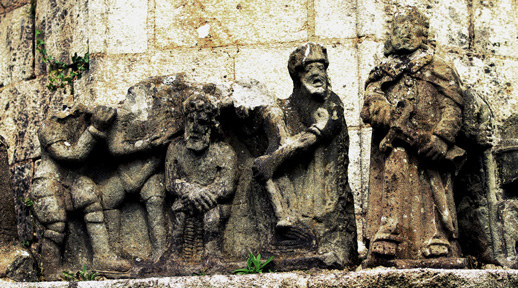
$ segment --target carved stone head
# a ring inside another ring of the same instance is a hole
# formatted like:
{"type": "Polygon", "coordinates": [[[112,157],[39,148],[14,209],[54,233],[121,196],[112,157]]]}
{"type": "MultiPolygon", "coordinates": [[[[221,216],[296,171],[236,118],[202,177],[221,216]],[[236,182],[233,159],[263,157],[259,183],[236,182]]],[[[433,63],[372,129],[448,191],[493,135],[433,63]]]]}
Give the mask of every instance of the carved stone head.
{"type": "Polygon", "coordinates": [[[306,43],[292,52],[289,58],[288,67],[290,75],[294,83],[294,89],[300,89],[300,92],[310,95],[320,100],[326,99],[327,91],[330,87],[330,86],[327,74],[327,68],[329,64],[326,48],[319,44],[311,43],[306,43]]]}
{"type": "Polygon", "coordinates": [[[389,55],[394,53],[399,54],[410,54],[420,48],[426,48],[427,44],[429,24],[429,20],[426,16],[419,12],[417,8],[413,6],[409,6],[404,9],[394,14],[392,26],[392,32],[385,44],[385,55],[389,55]]]}
{"type": "Polygon", "coordinates": [[[208,96],[201,94],[197,94],[191,96],[184,101],[183,105],[185,117],[185,127],[184,136],[187,148],[196,152],[200,152],[205,150],[209,146],[211,138],[212,130],[217,126],[217,122],[216,118],[219,113],[218,108],[208,96]]]}

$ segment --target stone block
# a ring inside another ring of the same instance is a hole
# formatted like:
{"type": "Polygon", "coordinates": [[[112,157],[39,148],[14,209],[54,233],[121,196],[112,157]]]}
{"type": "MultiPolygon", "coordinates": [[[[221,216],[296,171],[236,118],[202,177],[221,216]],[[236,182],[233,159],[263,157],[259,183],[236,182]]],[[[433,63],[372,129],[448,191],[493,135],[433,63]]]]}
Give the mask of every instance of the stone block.
{"type": "Polygon", "coordinates": [[[31,18],[30,11],[31,5],[26,5],[0,16],[0,87],[23,80],[30,78],[33,74],[33,43],[32,39],[33,33],[33,22],[31,18]]]}
{"type": "Polygon", "coordinates": [[[205,0],[193,2],[188,1],[156,0],[155,21],[155,35],[158,48],[223,46],[237,44],[260,44],[299,41],[307,39],[307,10],[306,1],[299,0],[277,1],[265,1],[259,0],[241,1],[235,0],[227,1],[205,0]]]}
{"type": "Polygon", "coordinates": [[[204,82],[223,82],[232,79],[234,74],[233,67],[233,57],[236,49],[228,48],[218,48],[214,49],[182,49],[166,52],[160,52],[149,54],[110,55],[106,56],[98,55],[92,55],[90,69],[86,75],[75,83],[75,89],[78,100],[82,103],[94,103],[98,105],[106,105],[115,107],[120,101],[124,100],[128,89],[135,84],[149,77],[184,72],[195,81],[204,82]]]}
{"type": "Polygon", "coordinates": [[[515,50],[518,45],[518,35],[517,14],[518,8],[516,2],[508,0],[477,0],[473,2],[474,41],[474,45],[477,50],[482,53],[488,53],[496,55],[518,57],[518,51],[515,50]]]}
{"type": "Polygon", "coordinates": [[[30,3],[32,1],[30,0],[1,0],[0,3],[0,14],[2,14],[10,12],[20,7],[30,3]]]}
{"type": "Polygon", "coordinates": [[[391,4],[384,4],[382,2],[375,0],[366,0],[362,1],[357,1],[357,33],[358,37],[363,37],[370,36],[376,39],[385,39],[387,35],[386,34],[389,28],[390,13],[385,13],[386,9],[390,11],[392,5],[391,1],[386,1],[391,4]]]}
{"type": "MultiPolygon", "coordinates": [[[[89,14],[88,5],[89,1],[85,0],[77,1],[55,0],[38,0],[36,8],[35,29],[41,31],[41,35],[37,37],[45,42],[45,48],[48,54],[58,61],[70,64],[71,58],[76,52],[81,57],[88,51],[89,25],[89,14]]],[[[43,62],[41,54],[36,52],[35,70],[36,75],[42,75],[49,69],[43,62]]]]}
{"type": "Polygon", "coordinates": [[[482,56],[468,55],[452,55],[453,63],[466,87],[473,90],[487,101],[493,111],[497,125],[501,125],[503,121],[517,111],[518,107],[518,92],[516,88],[518,81],[518,61],[513,59],[487,58],[482,56]]]}
{"type": "Polygon", "coordinates": [[[287,67],[287,65],[290,53],[299,45],[294,43],[293,47],[259,48],[240,48],[235,59],[235,78],[238,79],[252,78],[266,85],[269,91],[279,99],[285,99],[289,97],[292,92],[293,86],[287,67]]]}
{"type": "Polygon", "coordinates": [[[49,91],[45,86],[48,78],[42,77],[37,79],[17,83],[6,88],[0,91],[0,105],[2,117],[2,125],[0,132],[5,138],[10,147],[9,152],[9,158],[10,164],[39,157],[40,153],[39,142],[37,136],[37,131],[41,122],[48,115],[49,111],[61,109],[66,97],[67,104],[72,106],[74,99],[63,89],[53,92],[49,91]]]}
{"type": "MultiPolygon", "coordinates": [[[[116,0],[110,3],[107,22],[108,26],[107,37],[106,42],[108,54],[137,53],[142,53],[147,50],[148,38],[147,31],[148,1],[116,0]]],[[[91,40],[100,36],[98,35],[91,35],[91,40]]]]}
{"type": "Polygon", "coordinates": [[[356,38],[357,34],[356,28],[357,10],[357,1],[324,0],[315,0],[314,4],[315,8],[315,36],[323,38],[356,38]]]}
{"type": "Polygon", "coordinates": [[[468,6],[465,1],[459,0],[449,1],[445,0],[433,1],[408,0],[400,1],[380,1],[369,0],[365,1],[360,1],[358,9],[358,36],[374,36],[375,38],[385,40],[387,31],[391,28],[392,16],[400,8],[408,5],[417,7],[421,12],[430,17],[430,38],[435,39],[439,48],[445,47],[458,49],[459,48],[467,49],[469,45],[469,20],[470,18],[468,6]]]}

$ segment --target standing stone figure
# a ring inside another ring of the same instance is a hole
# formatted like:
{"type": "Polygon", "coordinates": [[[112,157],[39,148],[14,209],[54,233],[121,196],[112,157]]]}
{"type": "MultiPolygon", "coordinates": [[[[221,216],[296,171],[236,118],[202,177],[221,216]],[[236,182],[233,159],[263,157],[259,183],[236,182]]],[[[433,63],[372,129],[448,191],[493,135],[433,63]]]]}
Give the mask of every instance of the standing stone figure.
{"type": "Polygon", "coordinates": [[[166,190],[176,197],[172,209],[175,216],[173,227],[173,246],[187,262],[203,260],[221,262],[223,234],[226,222],[230,215],[230,204],[235,192],[238,177],[237,162],[237,156],[231,146],[219,140],[217,128],[218,107],[205,94],[201,93],[189,97],[184,103],[185,124],[184,137],[175,140],[169,145],[166,157],[166,190]]]}
{"type": "MultiPolygon", "coordinates": [[[[329,63],[326,48],[318,44],[308,43],[297,48],[289,57],[288,67],[294,86],[292,95],[283,103],[284,121],[281,125],[269,125],[273,127],[285,127],[279,130],[281,138],[279,147],[266,155],[256,158],[254,165],[254,172],[257,179],[265,185],[277,220],[275,230],[277,246],[284,246],[282,251],[289,251],[289,246],[306,246],[306,249],[315,249],[320,260],[328,267],[342,267],[346,264],[353,264],[356,258],[356,228],[353,207],[353,199],[347,176],[349,138],[345,121],[343,104],[337,95],[332,91],[327,73],[329,63]]],[[[282,117],[272,117],[283,122],[282,117]]]]}
{"type": "Polygon", "coordinates": [[[392,33],[385,46],[385,60],[372,70],[366,82],[365,100],[361,115],[362,119],[373,126],[366,239],[369,246],[367,265],[375,265],[377,259],[418,259],[438,257],[459,257],[457,221],[454,202],[452,177],[466,152],[454,144],[462,123],[463,100],[460,81],[455,70],[434,55],[427,45],[429,22],[415,7],[409,7],[404,12],[395,14],[392,33]]]}
{"type": "Polygon", "coordinates": [[[99,140],[105,138],[105,131],[114,119],[116,112],[112,109],[98,105],[91,116],[82,105],[65,111],[58,115],[50,118],[43,122],[38,134],[41,147],[41,163],[36,170],[30,193],[30,197],[34,203],[33,208],[34,214],[44,227],[44,233],[42,241],[42,260],[45,274],[51,278],[55,277],[61,267],[61,256],[64,247],[65,231],[67,220],[67,211],[82,211],[93,252],[93,269],[116,271],[124,271],[130,269],[128,261],[118,259],[116,255],[111,251],[101,203],[100,192],[96,184],[84,174],[86,160],[99,140]]]}

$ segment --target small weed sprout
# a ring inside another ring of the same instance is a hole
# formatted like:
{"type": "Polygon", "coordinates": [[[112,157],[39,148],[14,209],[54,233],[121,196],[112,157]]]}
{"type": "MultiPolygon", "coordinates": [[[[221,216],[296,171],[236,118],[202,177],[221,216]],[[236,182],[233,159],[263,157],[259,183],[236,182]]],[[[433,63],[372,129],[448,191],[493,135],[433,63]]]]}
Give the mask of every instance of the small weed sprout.
{"type": "Polygon", "coordinates": [[[30,198],[24,198],[20,197],[20,199],[24,204],[27,207],[32,207],[34,203],[33,202],[30,198]]]}
{"type": "Polygon", "coordinates": [[[247,268],[238,269],[233,272],[238,275],[249,274],[257,274],[257,273],[261,274],[263,271],[264,267],[268,265],[273,259],[273,256],[269,257],[266,261],[262,262],[261,261],[261,255],[258,253],[257,257],[255,256],[250,252],[249,251],[249,256],[247,260],[247,268]]]}
{"type": "Polygon", "coordinates": [[[101,277],[94,271],[88,271],[86,267],[86,265],[83,265],[81,270],[77,271],[75,274],[69,271],[64,271],[62,272],[62,276],[63,280],[68,281],[76,281],[74,282],[83,281],[89,281],[100,280],[101,277]]]}

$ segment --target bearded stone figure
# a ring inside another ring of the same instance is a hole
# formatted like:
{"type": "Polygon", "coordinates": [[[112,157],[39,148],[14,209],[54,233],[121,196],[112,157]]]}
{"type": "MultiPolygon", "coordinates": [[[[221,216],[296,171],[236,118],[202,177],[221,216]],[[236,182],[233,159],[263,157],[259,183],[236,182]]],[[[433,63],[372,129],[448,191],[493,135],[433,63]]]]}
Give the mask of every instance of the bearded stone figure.
{"type": "Polygon", "coordinates": [[[185,117],[184,137],[177,138],[169,145],[166,157],[166,190],[176,197],[172,209],[175,215],[173,226],[173,246],[177,255],[182,257],[182,262],[208,262],[208,267],[214,268],[223,263],[222,250],[223,233],[227,221],[230,215],[230,204],[236,188],[238,172],[236,154],[230,145],[222,141],[218,134],[218,106],[206,95],[198,94],[188,97],[183,106],[185,117]]]}
{"type": "Polygon", "coordinates": [[[452,177],[464,158],[465,151],[457,146],[455,141],[462,124],[463,100],[460,81],[455,70],[439,59],[427,45],[429,20],[413,6],[394,14],[392,33],[385,45],[385,59],[372,70],[366,82],[364,105],[361,114],[362,119],[373,127],[366,239],[370,249],[364,266],[386,265],[400,267],[420,266],[455,267],[463,265],[464,261],[451,260],[460,257],[457,223],[453,194],[453,184],[452,177]]]}
{"type": "Polygon", "coordinates": [[[284,117],[271,117],[275,124],[269,124],[278,132],[279,144],[276,150],[255,159],[254,168],[256,179],[265,185],[276,218],[274,247],[288,251],[302,250],[308,258],[312,250],[316,252],[315,262],[322,261],[322,267],[341,267],[355,263],[357,258],[356,229],[353,207],[353,199],[347,176],[349,139],[344,114],[343,104],[338,95],[333,92],[327,73],[329,62],[326,48],[319,44],[307,43],[292,51],[288,63],[288,69],[293,82],[293,94],[281,106],[284,117]]]}

